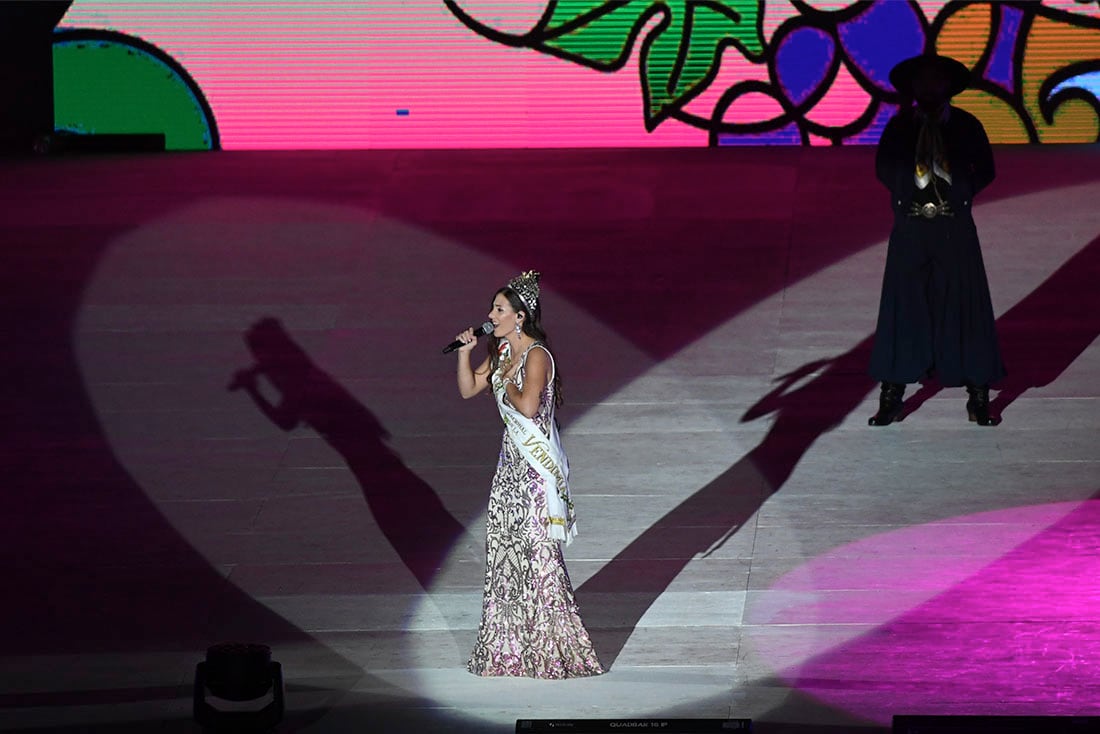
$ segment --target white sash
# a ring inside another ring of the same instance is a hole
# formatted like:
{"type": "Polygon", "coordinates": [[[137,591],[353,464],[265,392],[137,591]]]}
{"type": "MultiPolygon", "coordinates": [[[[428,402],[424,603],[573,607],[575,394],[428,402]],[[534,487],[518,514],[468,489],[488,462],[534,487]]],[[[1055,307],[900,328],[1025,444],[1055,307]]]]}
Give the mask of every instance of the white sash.
{"type": "MultiPolygon", "coordinates": [[[[551,416],[549,437],[533,421],[505,402],[505,390],[498,371],[494,377],[493,386],[498,408],[512,442],[527,462],[545,480],[548,517],[548,534],[552,539],[563,540],[569,545],[577,533],[574,510],[568,485],[569,466],[566,456],[562,448],[556,423],[551,416]]],[[[502,361],[507,358],[509,349],[506,340],[502,345],[502,361]]],[[[554,370],[553,357],[547,352],[554,370]]],[[[521,358],[525,363],[527,355],[526,351],[521,358]]],[[[516,373],[524,367],[522,361],[516,373]]]]}

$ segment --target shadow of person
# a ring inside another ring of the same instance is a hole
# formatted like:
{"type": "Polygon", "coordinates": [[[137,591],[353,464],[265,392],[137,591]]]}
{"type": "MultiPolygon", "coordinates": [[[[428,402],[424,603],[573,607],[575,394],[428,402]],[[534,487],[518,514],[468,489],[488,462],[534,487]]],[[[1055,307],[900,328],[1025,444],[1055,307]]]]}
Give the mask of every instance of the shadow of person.
{"type": "MultiPolygon", "coordinates": [[[[585,617],[590,629],[600,631],[594,638],[599,656],[610,667],[647,610],[694,557],[710,554],[743,526],[771,495],[782,488],[803,456],[817,439],[840,424],[867,396],[872,388],[865,374],[873,341],[873,334],[837,358],[810,362],[778,379],[778,385],[744,413],[743,422],[774,414],[774,424],[760,443],[731,467],[657,521],[577,590],[579,594],[619,593],[623,596],[608,605],[587,605],[585,617]],[[690,541],[675,541],[668,529],[691,527],[690,541]]],[[[1100,264],[1099,237],[1077,253],[1028,296],[997,321],[1006,358],[1014,372],[1003,381],[994,405],[998,413],[1028,388],[1046,385],[1056,380],[1100,334],[1100,264]]],[[[929,381],[905,405],[908,414],[941,389],[929,381]]]]}
{"type": "Polygon", "coordinates": [[[1004,410],[1028,389],[1048,386],[1061,376],[1100,334],[1100,249],[1100,235],[1071,257],[1037,288],[998,319],[997,326],[1003,342],[1005,358],[1012,371],[1001,383],[999,393],[991,404],[998,412],[1004,410]]]}
{"type": "Polygon", "coordinates": [[[582,604],[588,629],[600,631],[592,636],[601,660],[610,668],[647,610],[693,559],[714,553],[759,510],[765,501],[785,484],[796,466],[817,439],[841,423],[872,390],[866,375],[872,340],[870,336],[845,353],[834,358],[810,363],[779,379],[779,385],[748,410],[741,419],[744,423],[772,413],[775,422],[761,442],[723,473],[664,515],[577,589],[579,595],[607,594],[605,604],[582,604]]]}
{"type": "MultiPolygon", "coordinates": [[[[1095,285],[1100,282],[1100,237],[1097,237],[1076,253],[1028,295],[1003,314],[996,322],[1002,350],[1009,374],[994,387],[999,392],[991,402],[991,413],[997,417],[1028,389],[1048,386],[1061,376],[1100,334],[1100,290],[1095,285]]],[[[927,400],[938,394],[943,388],[929,380],[906,401],[903,415],[914,412],[927,400]]]]}
{"type": "MultiPolygon", "coordinates": [[[[579,594],[607,594],[607,603],[583,606],[599,655],[610,668],[643,615],[693,558],[715,551],[760,508],[764,501],[783,485],[814,440],[840,423],[866,396],[871,388],[864,373],[872,341],[868,338],[848,352],[833,359],[811,363],[780,379],[779,385],[745,413],[744,422],[774,413],[775,421],[762,442],[718,477],[657,521],[577,590],[579,594]],[[675,531],[690,527],[689,542],[675,531]]],[[[425,589],[465,528],[448,512],[433,489],[409,470],[386,442],[389,435],[375,416],[309,358],[275,318],[265,318],[251,327],[244,337],[256,363],[236,373],[229,389],[245,391],[270,420],[285,431],[304,423],[318,432],[345,460],[357,479],[380,528],[402,560],[425,589]],[[259,388],[261,378],[279,393],[278,403],[268,400],[259,388]]]]}
{"type": "Polygon", "coordinates": [[[400,558],[425,589],[465,529],[445,507],[434,490],[406,466],[398,455],[386,443],[390,436],[376,417],[341,385],[317,366],[287,332],[279,320],[267,317],[254,324],[245,334],[245,340],[256,361],[253,365],[235,373],[228,389],[245,391],[267,418],[286,432],[301,424],[311,427],[341,455],[356,478],[377,524],[400,558]],[[261,377],[279,393],[279,402],[273,403],[260,391],[259,381],[261,377]]]}

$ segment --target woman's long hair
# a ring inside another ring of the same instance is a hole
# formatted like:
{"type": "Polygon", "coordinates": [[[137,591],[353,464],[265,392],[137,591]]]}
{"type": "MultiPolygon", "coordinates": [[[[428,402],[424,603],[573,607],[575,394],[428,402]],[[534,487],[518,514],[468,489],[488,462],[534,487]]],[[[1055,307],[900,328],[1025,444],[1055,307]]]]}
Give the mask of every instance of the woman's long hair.
{"type": "MultiPolygon", "coordinates": [[[[523,332],[548,348],[550,347],[548,336],[540,324],[541,308],[537,305],[533,313],[529,312],[526,306],[512,288],[505,286],[494,293],[493,299],[498,295],[504,295],[516,313],[524,313],[525,317],[522,323],[523,332]]],[[[487,339],[489,358],[489,375],[491,376],[498,368],[500,359],[499,352],[500,339],[491,334],[487,339]]],[[[561,373],[555,362],[553,370],[554,375],[552,382],[555,399],[555,406],[559,406],[563,403],[561,373]]]]}

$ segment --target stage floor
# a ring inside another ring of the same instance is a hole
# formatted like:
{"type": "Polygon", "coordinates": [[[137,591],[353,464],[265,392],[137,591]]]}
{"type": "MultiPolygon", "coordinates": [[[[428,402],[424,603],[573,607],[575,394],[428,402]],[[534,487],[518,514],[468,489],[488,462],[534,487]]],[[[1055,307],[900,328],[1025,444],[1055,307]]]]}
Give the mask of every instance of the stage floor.
{"type": "Polygon", "coordinates": [[[227,639],[268,643],[286,675],[289,732],[512,732],[516,718],[753,718],[760,732],[883,731],[893,714],[1100,714],[1100,270],[1100,147],[997,148],[998,178],[974,208],[1010,375],[995,394],[1000,427],[968,424],[963,389],[911,389],[906,420],[882,430],[867,427],[878,393],[866,372],[891,214],[868,148],[617,151],[318,152],[140,155],[6,161],[0,184],[2,311],[5,603],[0,635],[0,728],[99,732],[191,731],[191,680],[207,646],[227,639]],[[461,401],[454,384],[455,358],[439,351],[461,328],[481,322],[495,289],[522,269],[542,271],[545,318],[564,381],[563,431],[582,534],[565,554],[584,617],[608,674],[559,682],[477,678],[464,671],[480,614],[485,499],[500,443],[501,422],[489,397],[461,401]],[[259,358],[269,370],[259,401],[229,383],[259,358]]]}

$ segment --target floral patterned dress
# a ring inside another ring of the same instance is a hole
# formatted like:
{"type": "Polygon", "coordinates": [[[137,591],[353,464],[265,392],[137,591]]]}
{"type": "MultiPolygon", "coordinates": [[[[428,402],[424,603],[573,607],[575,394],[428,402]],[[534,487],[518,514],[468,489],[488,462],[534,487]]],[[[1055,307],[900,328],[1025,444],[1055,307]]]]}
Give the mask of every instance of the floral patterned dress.
{"type": "MultiPolygon", "coordinates": [[[[604,672],[580,617],[571,582],[566,569],[560,541],[549,538],[547,530],[546,483],[517,449],[506,430],[489,497],[487,516],[486,567],[482,616],[475,645],[467,667],[471,673],[483,676],[516,676],[555,679],[597,675],[604,672]]],[[[543,390],[533,422],[547,434],[554,418],[555,396],[551,372],[551,383],[543,390]]],[[[515,379],[522,389],[526,358],[532,348],[546,348],[536,343],[521,356],[515,379]]]]}

